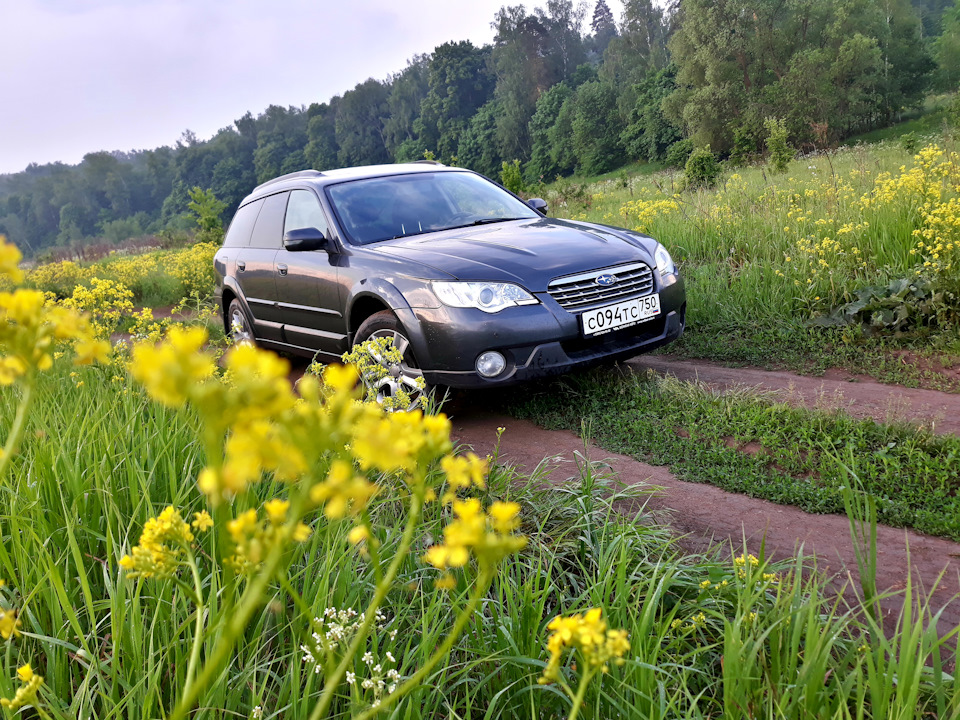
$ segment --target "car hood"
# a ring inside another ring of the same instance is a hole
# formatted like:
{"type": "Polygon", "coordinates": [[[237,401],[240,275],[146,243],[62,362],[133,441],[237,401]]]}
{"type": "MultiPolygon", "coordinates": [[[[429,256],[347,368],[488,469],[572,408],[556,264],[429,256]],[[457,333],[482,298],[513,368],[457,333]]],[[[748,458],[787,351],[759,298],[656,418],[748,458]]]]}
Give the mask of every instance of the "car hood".
{"type": "Polygon", "coordinates": [[[556,277],[637,261],[647,262],[652,268],[656,241],[646,236],[607,226],[546,218],[536,218],[430,233],[392,240],[367,247],[380,253],[424,264],[466,281],[489,281],[518,283],[532,292],[545,292],[549,282],[556,277]]]}

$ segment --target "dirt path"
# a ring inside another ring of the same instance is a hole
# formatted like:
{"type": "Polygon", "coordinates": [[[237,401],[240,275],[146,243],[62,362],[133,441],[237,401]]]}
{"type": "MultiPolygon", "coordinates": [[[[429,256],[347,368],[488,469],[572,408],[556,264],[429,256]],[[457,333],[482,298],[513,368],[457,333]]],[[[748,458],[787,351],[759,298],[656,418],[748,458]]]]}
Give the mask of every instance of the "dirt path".
{"type": "MultiPolygon", "coordinates": [[[[671,526],[684,537],[680,544],[689,551],[706,551],[713,542],[730,545],[739,553],[745,540],[750,551],[756,553],[765,537],[767,555],[777,559],[793,558],[798,548],[817,555],[819,568],[837,576],[836,583],[843,584],[848,570],[856,577],[857,566],[846,517],[833,515],[812,515],[797,509],[732,493],[708,485],[685,482],[675,478],[666,467],[656,467],[588,445],[587,454],[591,461],[606,461],[625,483],[661,486],[663,490],[649,499],[648,508],[665,513],[671,526]]],[[[549,480],[559,484],[576,475],[574,452],[585,452],[581,439],[570,432],[545,430],[532,423],[486,412],[460,412],[453,414],[454,435],[481,455],[493,452],[498,427],[506,427],[500,443],[500,460],[531,472],[546,457],[550,468],[549,480]]],[[[960,590],[960,544],[910,531],[882,526],[878,528],[878,587],[885,590],[903,589],[907,574],[908,547],[915,580],[928,590],[943,571],[945,577],[933,595],[933,608],[945,607],[940,629],[960,625],[960,601],[954,598],[960,590]]],[[[893,598],[884,605],[887,614],[899,611],[900,602],[893,598]]]]}
{"type": "MultiPolygon", "coordinates": [[[[791,507],[727,492],[709,485],[685,482],[673,477],[668,467],[657,467],[589,445],[586,452],[592,461],[606,461],[626,484],[647,484],[663,488],[649,500],[648,508],[664,513],[688,550],[705,551],[713,542],[727,545],[739,552],[745,540],[750,551],[757,552],[764,539],[767,553],[778,560],[794,556],[798,547],[817,556],[819,568],[835,575],[838,586],[850,578],[857,582],[857,566],[846,516],[814,515],[791,507]]],[[[659,356],[646,356],[629,362],[633,369],[673,375],[682,380],[696,380],[721,390],[733,387],[750,387],[773,393],[794,404],[825,409],[840,409],[859,417],[871,417],[881,422],[904,421],[927,426],[939,433],[960,434],[960,395],[885,385],[835,371],[822,378],[744,368],[736,368],[659,356]]],[[[550,480],[561,484],[577,473],[573,453],[585,451],[582,440],[571,432],[545,430],[529,422],[506,417],[491,409],[473,410],[468,402],[457,402],[450,408],[456,437],[482,454],[493,452],[497,427],[506,427],[500,446],[500,459],[529,471],[549,457],[550,480]]],[[[933,608],[945,607],[940,628],[952,628],[960,623],[960,544],[914,532],[882,526],[878,528],[878,587],[883,590],[903,589],[910,565],[915,581],[929,592],[943,573],[943,577],[932,596],[933,608]]],[[[900,602],[895,597],[884,604],[888,613],[899,611],[900,602]]]]}

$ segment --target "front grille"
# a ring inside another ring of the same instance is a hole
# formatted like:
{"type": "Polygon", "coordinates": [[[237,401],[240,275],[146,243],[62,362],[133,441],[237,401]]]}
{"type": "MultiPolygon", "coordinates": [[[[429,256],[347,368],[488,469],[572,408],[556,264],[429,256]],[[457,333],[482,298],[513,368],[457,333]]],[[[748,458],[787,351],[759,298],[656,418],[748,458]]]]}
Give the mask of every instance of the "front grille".
{"type": "Polygon", "coordinates": [[[629,264],[551,280],[547,291],[565,310],[580,310],[594,305],[609,303],[650,294],[654,289],[653,273],[650,267],[643,263],[629,264]],[[616,277],[616,282],[612,286],[604,287],[597,284],[596,279],[602,275],[612,275],[616,277]]]}

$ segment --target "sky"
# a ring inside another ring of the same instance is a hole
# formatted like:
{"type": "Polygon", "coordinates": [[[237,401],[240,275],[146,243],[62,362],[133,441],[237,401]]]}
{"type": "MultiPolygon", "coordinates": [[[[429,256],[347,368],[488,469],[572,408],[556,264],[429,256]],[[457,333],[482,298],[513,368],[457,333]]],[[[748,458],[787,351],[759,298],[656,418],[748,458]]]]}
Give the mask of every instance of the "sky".
{"type": "MultiPolygon", "coordinates": [[[[18,172],[31,163],[79,163],[86,152],[146,149],[173,144],[187,128],[205,140],[250,110],[257,115],[269,105],[298,106],[326,100],[371,77],[382,79],[402,69],[413,55],[427,52],[446,41],[470,40],[478,45],[493,41],[491,22],[500,6],[519,3],[500,0],[4,0],[4,61],[0,68],[0,173],[18,172]]],[[[617,20],[622,10],[621,0],[607,0],[617,20]]],[[[526,1],[527,10],[545,5],[545,0],[526,1]]],[[[589,24],[595,1],[587,0],[589,24]]]]}

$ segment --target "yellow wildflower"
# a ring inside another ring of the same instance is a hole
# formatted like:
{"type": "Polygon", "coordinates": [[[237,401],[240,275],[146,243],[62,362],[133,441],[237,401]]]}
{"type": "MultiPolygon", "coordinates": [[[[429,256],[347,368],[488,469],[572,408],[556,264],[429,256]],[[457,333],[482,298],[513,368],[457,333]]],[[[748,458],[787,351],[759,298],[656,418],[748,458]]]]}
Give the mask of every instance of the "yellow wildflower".
{"type": "Polygon", "coordinates": [[[37,692],[43,681],[43,677],[34,673],[29,663],[18,669],[17,674],[23,685],[17,689],[15,696],[12,700],[5,698],[0,699],[0,706],[4,707],[11,710],[15,710],[27,705],[35,704],[37,692]]]}
{"type": "Polygon", "coordinates": [[[578,650],[590,672],[598,671],[607,672],[609,662],[623,664],[623,655],[629,651],[630,647],[626,630],[609,630],[605,621],[601,617],[602,611],[599,607],[588,611],[583,615],[577,614],[567,617],[557,616],[546,626],[551,632],[547,642],[547,649],[550,655],[547,665],[539,681],[542,685],[558,680],[561,659],[567,649],[578,650]]]}

